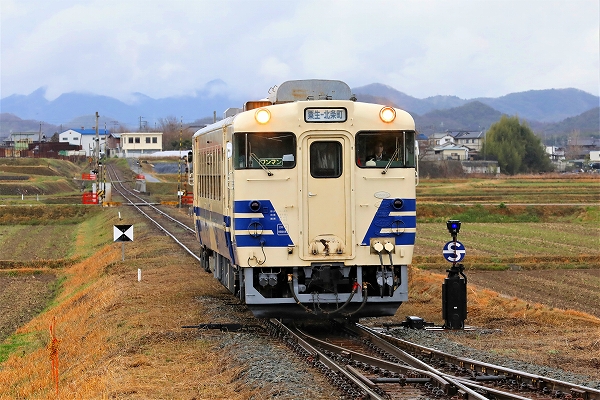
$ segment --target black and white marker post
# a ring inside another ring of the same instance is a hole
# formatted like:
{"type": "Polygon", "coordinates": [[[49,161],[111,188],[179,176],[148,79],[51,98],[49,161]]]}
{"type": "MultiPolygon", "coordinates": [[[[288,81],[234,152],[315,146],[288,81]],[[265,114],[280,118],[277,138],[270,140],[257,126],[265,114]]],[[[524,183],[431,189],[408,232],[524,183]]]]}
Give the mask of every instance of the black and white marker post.
{"type": "Polygon", "coordinates": [[[113,230],[114,242],[122,242],[122,261],[126,260],[125,259],[125,242],[129,241],[133,241],[133,225],[114,225],[113,230]]]}
{"type": "Polygon", "coordinates": [[[464,329],[464,322],[467,316],[467,279],[464,273],[464,266],[461,262],[466,254],[465,246],[457,240],[457,236],[460,230],[461,224],[460,220],[449,220],[447,223],[447,228],[453,239],[444,246],[443,255],[447,261],[452,263],[452,268],[445,270],[448,274],[442,286],[442,314],[444,321],[444,329],[464,329]]]}

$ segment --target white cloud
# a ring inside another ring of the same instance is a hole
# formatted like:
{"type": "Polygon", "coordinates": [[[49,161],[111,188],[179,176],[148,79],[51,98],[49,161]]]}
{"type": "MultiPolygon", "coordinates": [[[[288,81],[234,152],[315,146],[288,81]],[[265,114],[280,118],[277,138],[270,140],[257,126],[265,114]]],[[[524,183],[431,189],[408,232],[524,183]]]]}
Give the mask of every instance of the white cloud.
{"type": "Polygon", "coordinates": [[[599,4],[597,0],[550,1],[534,0],[428,0],[422,1],[362,0],[330,1],[225,0],[221,1],[95,0],[16,1],[1,0],[1,96],[28,94],[42,86],[48,86],[47,95],[52,98],[69,91],[86,91],[125,99],[133,92],[141,92],[154,98],[195,93],[213,79],[222,79],[229,89],[251,98],[264,97],[269,87],[288,79],[318,78],[343,80],[354,87],[376,82],[384,83],[415,97],[450,94],[465,98],[492,96],[533,89],[574,87],[599,95],[599,4]]]}

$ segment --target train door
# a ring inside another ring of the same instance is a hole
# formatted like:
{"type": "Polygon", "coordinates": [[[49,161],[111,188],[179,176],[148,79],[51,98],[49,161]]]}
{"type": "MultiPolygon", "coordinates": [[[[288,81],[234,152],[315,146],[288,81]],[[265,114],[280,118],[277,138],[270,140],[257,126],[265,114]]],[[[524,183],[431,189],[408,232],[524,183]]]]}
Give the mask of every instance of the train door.
{"type": "Polygon", "coordinates": [[[303,148],[305,171],[303,175],[304,191],[303,195],[304,211],[303,216],[304,246],[303,254],[305,259],[342,258],[347,258],[353,254],[352,237],[352,225],[350,219],[351,184],[350,175],[350,150],[349,141],[346,137],[338,135],[325,137],[306,136],[303,148]]]}

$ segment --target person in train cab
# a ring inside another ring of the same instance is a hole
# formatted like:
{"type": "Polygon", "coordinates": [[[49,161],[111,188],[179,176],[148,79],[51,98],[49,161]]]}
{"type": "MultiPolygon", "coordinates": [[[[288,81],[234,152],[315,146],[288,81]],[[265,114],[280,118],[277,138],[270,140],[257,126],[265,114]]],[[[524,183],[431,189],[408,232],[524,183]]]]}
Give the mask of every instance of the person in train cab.
{"type": "Polygon", "coordinates": [[[388,156],[386,154],[383,150],[384,149],[383,145],[384,144],[380,141],[376,143],[374,150],[374,154],[371,155],[367,157],[367,161],[386,161],[388,160],[388,156]]]}

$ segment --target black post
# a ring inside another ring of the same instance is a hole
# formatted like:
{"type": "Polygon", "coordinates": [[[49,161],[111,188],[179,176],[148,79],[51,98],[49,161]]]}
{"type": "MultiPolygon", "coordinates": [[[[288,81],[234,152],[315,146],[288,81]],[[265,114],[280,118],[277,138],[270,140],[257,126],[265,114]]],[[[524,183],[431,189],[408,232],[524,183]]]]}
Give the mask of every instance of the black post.
{"type": "MultiPolygon", "coordinates": [[[[467,316],[467,279],[464,273],[464,265],[455,261],[450,269],[446,270],[448,274],[442,286],[442,314],[444,321],[444,328],[453,330],[464,329],[464,322],[467,316]]],[[[456,248],[457,236],[460,230],[461,224],[459,220],[449,220],[447,223],[447,228],[453,239],[454,243],[455,260],[458,259],[456,252],[456,248]]]]}

